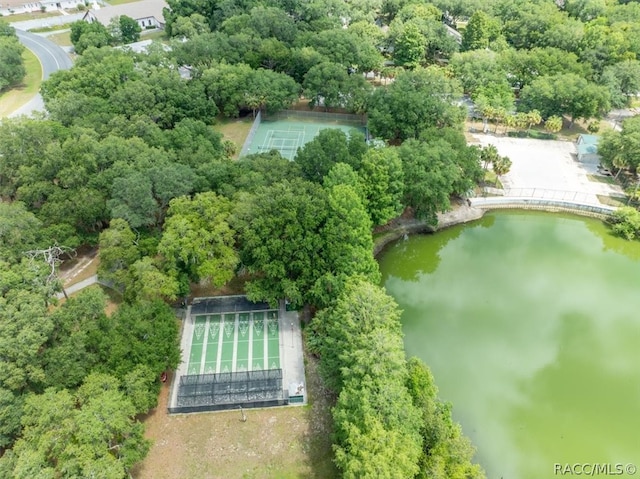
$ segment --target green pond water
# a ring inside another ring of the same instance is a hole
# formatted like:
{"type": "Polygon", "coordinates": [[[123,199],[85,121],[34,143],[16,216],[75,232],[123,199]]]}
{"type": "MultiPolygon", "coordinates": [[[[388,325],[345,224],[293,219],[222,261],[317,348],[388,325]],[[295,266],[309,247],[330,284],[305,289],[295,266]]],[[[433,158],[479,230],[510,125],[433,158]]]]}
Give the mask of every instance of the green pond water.
{"type": "Polygon", "coordinates": [[[633,463],[640,468],[640,245],[611,236],[603,222],[579,217],[527,212],[488,213],[483,219],[465,226],[454,227],[433,235],[414,236],[391,245],[380,258],[384,285],[404,311],[402,318],[407,354],[420,357],[431,367],[442,398],[453,404],[453,414],[477,448],[476,460],[485,468],[489,479],[540,479],[557,477],[554,464],[577,463],[633,463]]]}

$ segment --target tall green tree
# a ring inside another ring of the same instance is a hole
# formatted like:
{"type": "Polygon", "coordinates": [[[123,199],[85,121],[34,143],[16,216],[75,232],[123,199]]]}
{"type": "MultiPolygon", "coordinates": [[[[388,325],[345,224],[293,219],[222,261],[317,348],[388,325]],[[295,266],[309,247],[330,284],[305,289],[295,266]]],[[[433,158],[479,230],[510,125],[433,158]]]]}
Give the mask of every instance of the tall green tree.
{"type": "Polygon", "coordinates": [[[234,232],[229,225],[229,218],[231,211],[231,204],[229,200],[212,192],[196,194],[193,199],[186,197],[180,197],[171,201],[167,219],[165,223],[164,230],[158,249],[167,261],[166,269],[173,275],[186,274],[191,281],[198,281],[216,286],[222,286],[232,278],[239,260],[234,247],[234,232]]]}
{"type": "Polygon", "coordinates": [[[355,275],[360,275],[375,283],[379,282],[380,275],[377,263],[373,256],[373,240],[371,234],[372,225],[369,216],[358,195],[352,187],[347,185],[335,185],[328,190],[328,213],[326,223],[322,229],[321,234],[325,240],[324,253],[324,259],[326,263],[326,271],[317,281],[315,288],[315,296],[323,299],[321,303],[328,304],[342,290],[347,279],[355,275]]]}
{"type": "Polygon", "coordinates": [[[407,140],[399,149],[399,155],[402,162],[405,180],[404,191],[404,204],[413,208],[417,217],[424,219],[434,224],[437,222],[436,212],[449,210],[450,206],[450,197],[459,174],[459,170],[451,159],[456,156],[453,149],[445,140],[437,140],[430,143],[420,142],[416,140],[407,140]]]}
{"type": "Polygon", "coordinates": [[[391,85],[376,90],[372,97],[369,112],[369,127],[374,135],[395,142],[400,142],[410,138],[417,138],[423,130],[434,126],[439,127],[460,126],[465,117],[465,111],[456,105],[455,101],[461,96],[462,92],[458,82],[447,77],[444,71],[437,67],[430,67],[426,69],[419,68],[401,73],[391,85]]]}
{"type": "Polygon", "coordinates": [[[489,43],[497,38],[499,34],[500,25],[498,20],[491,17],[480,9],[471,16],[462,36],[462,49],[466,51],[470,50],[485,49],[489,47],[489,43]]]}
{"type": "Polygon", "coordinates": [[[328,108],[344,108],[355,113],[361,113],[365,111],[372,88],[362,75],[350,75],[346,67],[337,63],[324,62],[311,67],[304,77],[303,87],[305,97],[310,99],[310,107],[321,106],[328,108]]]}
{"type": "Polygon", "coordinates": [[[610,92],[612,106],[616,108],[622,108],[630,105],[631,101],[640,91],[640,61],[636,60],[629,60],[620,62],[605,68],[600,81],[603,85],[607,86],[610,92]]]}
{"type": "Polygon", "coordinates": [[[19,202],[0,202],[0,224],[2,224],[0,231],[0,259],[9,263],[18,263],[26,250],[35,249],[41,237],[42,227],[42,223],[38,220],[34,214],[28,211],[23,203],[19,202]]]}
{"type": "Polygon", "coordinates": [[[326,129],[320,131],[318,135],[312,140],[299,149],[295,157],[295,161],[299,166],[304,178],[317,183],[321,183],[332,167],[338,163],[344,163],[349,164],[354,168],[357,164],[360,158],[352,158],[349,149],[349,142],[351,141],[343,131],[338,129],[326,129]]]}
{"type": "MultiPolygon", "coordinates": [[[[127,477],[133,465],[145,457],[150,443],[143,437],[143,425],[134,419],[135,409],[131,402],[116,388],[91,387],[91,393],[85,395],[81,389],[77,396],[66,390],[47,389],[42,395],[33,395],[26,400],[22,422],[24,426],[22,437],[17,441],[11,454],[2,460],[9,464],[9,468],[16,479],[39,477],[54,477],[62,475],[72,477],[93,477],[98,476],[110,479],[121,479],[127,477]]],[[[89,376],[85,381],[85,387],[98,380],[98,376],[89,376]]]]}
{"type": "Polygon", "coordinates": [[[0,91],[17,84],[21,82],[25,76],[26,72],[22,55],[24,48],[18,41],[15,36],[10,36],[2,35],[0,38],[0,91]]]}
{"type": "Polygon", "coordinates": [[[89,47],[100,48],[110,45],[113,41],[113,37],[107,28],[99,22],[87,22],[82,19],[71,24],[71,32],[70,37],[76,53],[83,54],[89,47]]]}
{"type": "Polygon", "coordinates": [[[254,300],[264,300],[275,305],[280,299],[287,298],[293,305],[320,304],[312,291],[317,279],[325,271],[326,262],[323,256],[324,240],[321,234],[327,215],[327,196],[320,185],[297,179],[274,184],[269,187],[259,189],[252,195],[244,196],[237,206],[232,225],[240,234],[238,239],[241,261],[253,276],[246,288],[248,297],[254,300]]]}
{"type": "Polygon", "coordinates": [[[100,262],[98,270],[98,274],[103,280],[112,281],[117,287],[124,287],[127,283],[128,269],[132,265],[140,258],[140,253],[137,246],[137,238],[135,233],[131,229],[128,223],[122,219],[115,219],[110,222],[110,227],[101,233],[99,242],[100,250],[100,262]]]}
{"type": "Polygon", "coordinates": [[[537,47],[529,50],[508,49],[500,53],[498,57],[499,66],[507,72],[512,86],[520,89],[531,84],[537,77],[572,73],[587,78],[591,76],[591,68],[580,61],[575,53],[564,51],[558,48],[546,47],[537,47]]]}
{"type": "Polygon", "coordinates": [[[423,448],[422,455],[419,461],[420,471],[416,477],[421,479],[434,478],[455,478],[484,479],[485,475],[480,466],[472,462],[475,450],[468,438],[463,435],[459,424],[455,423],[451,416],[451,406],[440,401],[438,397],[438,390],[430,370],[423,362],[416,358],[410,358],[407,363],[408,376],[406,384],[415,406],[420,412],[422,416],[420,432],[423,439],[423,448]]]}
{"type": "Polygon", "coordinates": [[[336,464],[345,477],[384,477],[395,478],[414,477],[417,473],[422,440],[419,433],[419,411],[414,407],[405,385],[406,369],[399,318],[400,313],[395,302],[378,287],[359,278],[353,278],[333,305],[318,314],[311,325],[314,332],[314,345],[321,357],[321,371],[329,387],[339,393],[337,404],[333,410],[336,464]]]}
{"type": "Polygon", "coordinates": [[[602,159],[602,163],[609,168],[613,167],[617,169],[624,167],[629,167],[633,171],[637,171],[640,165],[640,117],[636,116],[627,119],[623,121],[621,131],[609,131],[604,133],[598,145],[598,152],[602,159]]]}
{"type": "Polygon", "coordinates": [[[126,15],[123,15],[118,18],[119,28],[122,43],[127,44],[139,41],[140,37],[140,33],[142,29],[136,20],[126,15]]]}
{"type": "Polygon", "coordinates": [[[39,387],[46,379],[41,355],[42,349],[46,343],[53,329],[53,323],[47,312],[47,305],[46,298],[41,294],[24,289],[19,287],[21,281],[35,279],[25,270],[28,264],[13,269],[14,277],[6,275],[1,279],[3,290],[10,285],[5,282],[12,279],[16,280],[15,287],[5,293],[4,297],[0,297],[0,387],[17,392],[22,392],[32,387],[39,387]]]}
{"type": "Polygon", "coordinates": [[[359,172],[363,186],[367,209],[374,225],[382,225],[400,214],[403,208],[402,204],[404,183],[404,175],[401,161],[397,153],[397,149],[388,147],[380,149],[375,148],[369,149],[363,158],[359,172]]]}
{"type": "Polygon", "coordinates": [[[103,331],[103,340],[99,346],[99,351],[101,362],[99,370],[115,376],[119,379],[123,379],[138,366],[146,366],[155,381],[166,369],[175,369],[180,361],[179,330],[174,311],[164,302],[157,300],[121,305],[115,313],[102,325],[103,331]]]}
{"type": "Polygon", "coordinates": [[[607,88],[590,82],[574,74],[559,74],[559,75],[539,77],[522,90],[520,108],[525,111],[538,110],[544,119],[555,114],[559,116],[566,114],[570,117],[572,122],[579,118],[587,119],[600,117],[610,110],[610,95],[607,88]]]}
{"type": "Polygon", "coordinates": [[[100,360],[96,350],[97,340],[100,336],[100,325],[105,319],[106,296],[98,287],[83,289],[77,296],[71,297],[59,308],[53,311],[49,317],[53,324],[53,328],[49,336],[46,346],[42,353],[42,358],[45,375],[44,385],[48,387],[65,388],[75,388],[79,386],[100,360]]]}
{"type": "Polygon", "coordinates": [[[418,27],[413,23],[409,22],[403,26],[402,30],[397,36],[394,43],[394,64],[410,68],[414,68],[424,64],[427,44],[426,39],[418,27]]]}
{"type": "Polygon", "coordinates": [[[280,110],[292,104],[299,97],[299,85],[291,78],[285,74],[263,69],[255,70],[245,64],[231,65],[221,64],[207,70],[203,73],[202,80],[207,96],[214,102],[225,116],[237,117],[241,110],[252,110],[265,109],[272,112],[280,110]]]}

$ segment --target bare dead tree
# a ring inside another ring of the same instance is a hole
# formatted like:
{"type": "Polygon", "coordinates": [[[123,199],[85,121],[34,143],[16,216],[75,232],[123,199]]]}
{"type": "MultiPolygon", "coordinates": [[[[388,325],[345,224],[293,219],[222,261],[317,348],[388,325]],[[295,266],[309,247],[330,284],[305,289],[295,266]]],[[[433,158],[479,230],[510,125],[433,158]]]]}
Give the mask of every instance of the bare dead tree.
{"type": "MultiPolygon", "coordinates": [[[[48,284],[58,281],[57,272],[57,267],[63,261],[59,258],[64,255],[70,256],[72,257],[76,255],[76,251],[74,249],[64,246],[60,246],[56,244],[48,248],[44,249],[31,250],[24,253],[30,260],[35,261],[41,258],[50,268],[50,272],[45,281],[48,284]]],[[[66,299],[69,299],[61,281],[60,283],[63,293],[66,299]]]]}

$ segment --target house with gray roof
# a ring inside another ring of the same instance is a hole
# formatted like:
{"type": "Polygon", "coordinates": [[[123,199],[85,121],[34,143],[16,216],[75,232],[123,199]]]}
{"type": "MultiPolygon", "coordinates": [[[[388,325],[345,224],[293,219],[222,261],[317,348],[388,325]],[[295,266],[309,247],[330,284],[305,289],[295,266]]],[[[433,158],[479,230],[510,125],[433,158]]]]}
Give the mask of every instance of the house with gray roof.
{"type": "Polygon", "coordinates": [[[164,28],[165,23],[163,15],[163,8],[168,7],[166,0],[144,0],[142,1],[98,8],[93,8],[87,11],[82,19],[89,22],[97,21],[106,26],[107,26],[113,18],[125,15],[136,20],[142,29],[164,28]]]}

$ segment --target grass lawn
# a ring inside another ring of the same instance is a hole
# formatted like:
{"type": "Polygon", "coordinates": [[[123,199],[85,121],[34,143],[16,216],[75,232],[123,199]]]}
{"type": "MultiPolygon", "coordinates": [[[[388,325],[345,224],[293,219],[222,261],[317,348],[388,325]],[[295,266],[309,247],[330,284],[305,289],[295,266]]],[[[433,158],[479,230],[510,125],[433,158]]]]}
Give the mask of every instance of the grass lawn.
{"type": "Polygon", "coordinates": [[[160,30],[146,31],[143,30],[141,33],[140,40],[153,40],[168,41],[168,38],[165,31],[164,30],[160,30]]]}
{"type": "Polygon", "coordinates": [[[615,197],[604,195],[596,195],[598,199],[602,204],[613,207],[618,207],[627,206],[627,197],[615,197]]]}
{"type": "Polygon", "coordinates": [[[38,19],[49,18],[59,16],[62,14],[57,11],[45,12],[47,13],[39,12],[30,12],[18,14],[9,15],[2,18],[6,21],[11,23],[20,21],[24,21],[38,19]]]}
{"type": "Polygon", "coordinates": [[[35,33],[55,32],[61,30],[69,29],[71,26],[73,22],[70,23],[60,24],[42,27],[40,27],[29,29],[30,32],[35,33]]]}
{"type": "Polygon", "coordinates": [[[68,32],[63,32],[50,35],[46,37],[54,43],[60,46],[72,46],[72,43],[70,39],[70,31],[66,31],[68,32]]]}
{"type": "Polygon", "coordinates": [[[0,94],[0,119],[7,116],[28,102],[38,93],[42,80],[42,71],[41,64],[37,58],[30,50],[24,49],[23,56],[27,74],[21,84],[7,91],[0,94]]]}
{"type": "Polygon", "coordinates": [[[607,184],[614,185],[618,184],[616,180],[613,177],[609,176],[594,175],[588,174],[587,177],[590,181],[598,182],[607,184]]]}
{"type": "Polygon", "coordinates": [[[247,421],[242,423],[239,410],[223,412],[168,415],[166,407],[171,378],[163,385],[158,407],[142,419],[146,427],[146,437],[152,440],[153,444],[147,458],[132,470],[132,476],[138,479],[173,479],[178,478],[201,479],[335,479],[339,476],[333,464],[330,438],[332,423],[330,415],[331,399],[323,389],[317,373],[317,363],[313,358],[306,358],[307,390],[312,401],[308,406],[255,409],[245,410],[247,421]]]}
{"type": "Polygon", "coordinates": [[[224,138],[232,141],[237,146],[237,153],[233,156],[237,159],[250,130],[253,122],[253,118],[249,116],[244,118],[232,119],[219,119],[217,123],[213,126],[214,130],[222,134],[224,138]]]}
{"type": "Polygon", "coordinates": [[[107,0],[107,3],[110,5],[119,5],[129,3],[133,3],[141,0],[107,0]]]}
{"type": "Polygon", "coordinates": [[[489,186],[495,188],[501,189],[503,186],[496,174],[492,170],[488,169],[486,171],[485,169],[484,180],[485,186],[489,186]]]}

